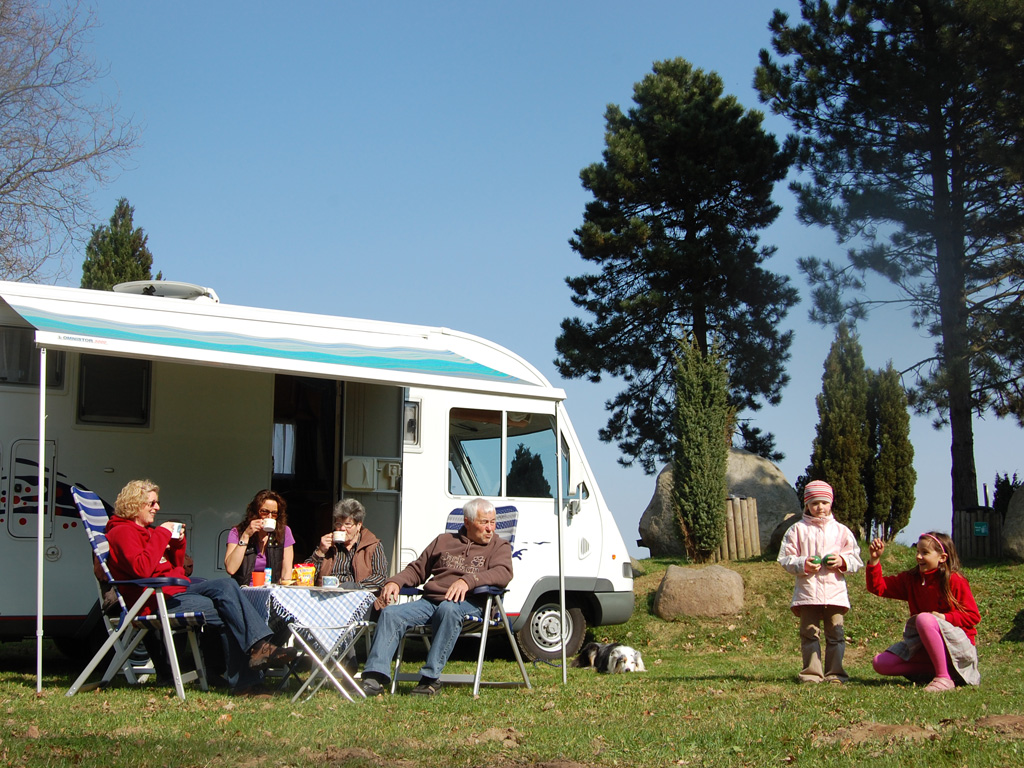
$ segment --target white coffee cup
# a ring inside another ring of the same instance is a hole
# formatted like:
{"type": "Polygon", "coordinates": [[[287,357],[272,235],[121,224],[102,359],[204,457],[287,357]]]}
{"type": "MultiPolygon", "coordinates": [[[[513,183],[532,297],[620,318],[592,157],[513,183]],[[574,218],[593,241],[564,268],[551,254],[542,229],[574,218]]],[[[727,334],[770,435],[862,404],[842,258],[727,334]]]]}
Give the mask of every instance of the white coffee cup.
{"type": "Polygon", "coordinates": [[[335,530],[333,533],[333,540],[335,544],[341,544],[346,542],[346,532],[343,530],[335,530]]]}
{"type": "Polygon", "coordinates": [[[276,528],[276,519],[272,518],[264,518],[263,521],[263,531],[268,532],[273,532],[276,528]]]}
{"type": "Polygon", "coordinates": [[[180,539],[184,532],[185,527],[183,523],[173,522],[171,532],[171,539],[180,539]]]}

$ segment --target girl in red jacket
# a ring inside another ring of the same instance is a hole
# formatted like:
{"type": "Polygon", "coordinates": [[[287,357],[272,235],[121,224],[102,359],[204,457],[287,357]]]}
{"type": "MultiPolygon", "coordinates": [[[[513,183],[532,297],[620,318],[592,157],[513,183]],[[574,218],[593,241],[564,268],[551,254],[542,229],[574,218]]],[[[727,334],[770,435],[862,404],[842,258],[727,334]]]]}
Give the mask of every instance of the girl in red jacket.
{"type": "Polygon", "coordinates": [[[883,675],[900,675],[916,681],[930,680],[924,690],[935,693],[950,690],[959,684],[977,685],[980,681],[975,643],[980,614],[967,580],[960,572],[960,564],[952,540],[945,534],[932,531],[921,535],[917,543],[917,567],[890,577],[883,576],[879,559],[885,548],[884,540],[876,539],[870,543],[870,557],[866,572],[867,589],[874,595],[908,601],[911,616],[905,625],[903,639],[875,657],[872,663],[875,671],[883,675]]]}

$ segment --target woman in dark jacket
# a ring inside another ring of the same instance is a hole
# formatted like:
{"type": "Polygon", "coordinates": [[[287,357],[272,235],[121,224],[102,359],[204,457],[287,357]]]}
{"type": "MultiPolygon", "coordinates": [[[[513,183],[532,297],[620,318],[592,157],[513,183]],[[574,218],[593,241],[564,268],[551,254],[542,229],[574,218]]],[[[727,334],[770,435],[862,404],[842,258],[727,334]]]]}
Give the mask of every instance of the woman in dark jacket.
{"type": "Polygon", "coordinates": [[[316,567],[315,584],[321,587],[324,576],[331,575],[338,577],[340,586],[351,588],[380,589],[388,577],[388,561],[380,540],[369,530],[364,527],[365,509],[359,501],[352,499],[338,501],[333,510],[333,530],[322,537],[318,546],[310,558],[316,567]]]}

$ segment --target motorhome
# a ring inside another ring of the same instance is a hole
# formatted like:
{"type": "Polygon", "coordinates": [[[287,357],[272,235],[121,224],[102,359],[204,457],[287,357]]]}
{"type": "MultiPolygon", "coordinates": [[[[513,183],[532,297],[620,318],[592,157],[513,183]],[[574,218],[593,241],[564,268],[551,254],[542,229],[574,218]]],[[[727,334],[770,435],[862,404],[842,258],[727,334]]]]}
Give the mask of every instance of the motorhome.
{"type": "Polygon", "coordinates": [[[344,318],[223,304],[213,291],[189,284],[149,281],[106,291],[0,282],[0,575],[0,639],[24,638],[36,632],[36,551],[43,552],[43,631],[65,649],[81,646],[98,619],[90,550],[68,490],[74,484],[96,491],[110,506],[127,480],[146,477],[161,485],[161,520],[184,521],[197,577],[226,576],[223,563],[229,528],[243,520],[246,504],[259,489],[274,488],[287,500],[297,563],[307,558],[331,524],[331,507],[340,498],[358,498],[367,508],[367,525],[384,543],[393,573],[409,562],[443,529],[448,514],[476,495],[518,510],[513,581],[505,603],[523,649],[530,658],[554,658],[579,648],[587,625],[623,623],[633,609],[632,572],[624,541],[604,501],[564,407],[564,394],[521,357],[484,339],[442,328],[344,318]],[[38,519],[39,456],[45,456],[44,520],[38,519]],[[563,628],[559,606],[559,541],[567,611],[563,628]]]}

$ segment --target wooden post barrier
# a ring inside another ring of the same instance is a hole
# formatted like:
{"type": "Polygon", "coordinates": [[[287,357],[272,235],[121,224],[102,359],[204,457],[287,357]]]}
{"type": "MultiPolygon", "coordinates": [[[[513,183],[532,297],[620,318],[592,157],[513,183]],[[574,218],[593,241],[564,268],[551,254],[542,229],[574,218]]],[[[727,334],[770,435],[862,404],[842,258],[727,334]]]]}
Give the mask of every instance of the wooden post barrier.
{"type": "Polygon", "coordinates": [[[989,507],[978,507],[966,510],[957,510],[953,517],[953,536],[954,544],[961,559],[965,561],[992,560],[1002,558],[1002,520],[1000,514],[989,507]]]}
{"type": "Polygon", "coordinates": [[[761,552],[756,502],[755,498],[728,497],[725,501],[725,530],[723,539],[713,556],[714,561],[737,560],[760,556],[761,552]]]}
{"type": "Polygon", "coordinates": [[[751,557],[761,557],[760,533],[756,498],[752,497],[746,498],[748,512],[747,512],[750,523],[750,528],[752,532],[752,548],[751,557]]]}
{"type": "Polygon", "coordinates": [[[712,552],[709,560],[714,562],[745,559],[761,556],[760,536],[756,502],[756,498],[727,497],[725,501],[725,529],[723,537],[717,549],[712,552]]]}
{"type": "Polygon", "coordinates": [[[726,543],[727,545],[724,560],[732,560],[737,559],[737,540],[736,523],[732,508],[731,499],[726,499],[726,543]]]}
{"type": "Polygon", "coordinates": [[[756,524],[756,520],[752,519],[750,510],[751,504],[749,499],[745,498],[740,498],[740,509],[744,519],[744,524],[746,551],[745,558],[753,557],[755,550],[755,543],[759,538],[756,524]]]}

